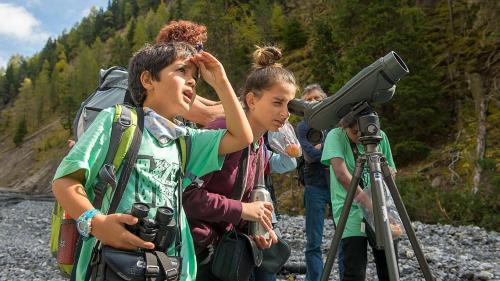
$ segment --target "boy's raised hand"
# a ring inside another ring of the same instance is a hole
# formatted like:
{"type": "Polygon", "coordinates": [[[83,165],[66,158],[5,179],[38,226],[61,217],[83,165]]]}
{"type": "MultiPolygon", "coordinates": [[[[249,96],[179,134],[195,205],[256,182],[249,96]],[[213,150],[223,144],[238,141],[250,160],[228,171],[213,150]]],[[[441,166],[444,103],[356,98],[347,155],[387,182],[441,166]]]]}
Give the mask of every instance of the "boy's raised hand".
{"type": "Polygon", "coordinates": [[[139,248],[154,249],[154,244],[150,242],[146,242],[130,232],[125,228],[124,224],[133,225],[138,222],[136,217],[126,214],[113,214],[109,215],[96,215],[93,219],[91,233],[93,235],[105,245],[108,245],[115,248],[125,250],[136,250],[139,248]]]}
{"type": "Polygon", "coordinates": [[[223,66],[214,56],[207,52],[203,51],[203,52],[197,54],[193,56],[190,60],[197,65],[201,73],[203,79],[212,87],[216,90],[219,86],[223,86],[226,81],[227,81],[227,77],[223,66]]]}

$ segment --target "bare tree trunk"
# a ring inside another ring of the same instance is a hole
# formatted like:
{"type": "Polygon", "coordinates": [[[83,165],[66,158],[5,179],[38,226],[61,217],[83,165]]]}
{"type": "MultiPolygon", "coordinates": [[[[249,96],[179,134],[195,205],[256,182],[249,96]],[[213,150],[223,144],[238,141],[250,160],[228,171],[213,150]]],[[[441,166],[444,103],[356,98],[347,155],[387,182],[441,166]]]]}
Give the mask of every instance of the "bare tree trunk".
{"type": "Polygon", "coordinates": [[[472,183],[472,190],[474,194],[478,192],[481,179],[482,167],[480,161],[484,158],[485,152],[487,135],[486,124],[486,114],[488,106],[488,95],[485,94],[484,85],[481,77],[479,73],[472,73],[471,75],[467,74],[470,85],[470,89],[474,99],[475,105],[475,110],[477,118],[478,124],[476,136],[476,148],[474,160],[474,169],[472,183]]]}

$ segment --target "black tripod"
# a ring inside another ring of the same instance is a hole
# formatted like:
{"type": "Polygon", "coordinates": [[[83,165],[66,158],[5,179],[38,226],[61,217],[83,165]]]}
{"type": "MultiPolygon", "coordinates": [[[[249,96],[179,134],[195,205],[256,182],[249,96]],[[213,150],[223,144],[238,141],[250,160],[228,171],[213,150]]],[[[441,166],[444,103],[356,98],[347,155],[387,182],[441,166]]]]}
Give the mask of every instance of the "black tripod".
{"type": "Polygon", "coordinates": [[[392,176],[385,158],[381,153],[377,152],[377,148],[382,138],[380,135],[380,128],[378,116],[374,112],[360,116],[360,113],[368,108],[368,104],[364,103],[349,113],[352,116],[359,116],[358,123],[361,134],[360,141],[363,145],[365,153],[357,158],[353,177],[350,184],[346,200],[345,200],[340,218],[336,229],[322,274],[321,281],[327,281],[330,275],[339,245],[343,232],[345,228],[348,216],[365,164],[367,163],[370,173],[372,200],[376,245],[376,249],[384,249],[387,263],[389,276],[391,281],[399,280],[399,274],[390,226],[386,206],[385,197],[384,182],[385,182],[393,199],[423,274],[426,281],[435,280],[431,273],[415,234],[409,217],[392,176]]]}

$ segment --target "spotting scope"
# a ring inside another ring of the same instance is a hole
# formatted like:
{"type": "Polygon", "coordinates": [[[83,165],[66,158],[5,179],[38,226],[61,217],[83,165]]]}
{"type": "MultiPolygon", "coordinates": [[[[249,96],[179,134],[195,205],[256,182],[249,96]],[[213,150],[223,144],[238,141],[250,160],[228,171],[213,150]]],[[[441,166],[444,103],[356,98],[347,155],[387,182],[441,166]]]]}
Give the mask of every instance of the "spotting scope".
{"type": "Polygon", "coordinates": [[[288,107],[290,113],[304,117],[309,126],[318,130],[326,130],[335,127],[342,118],[349,113],[354,106],[362,102],[366,102],[370,104],[384,103],[392,99],[395,91],[395,84],[405,75],[409,73],[408,67],[396,52],[392,51],[362,70],[352,78],[339,90],[331,96],[319,102],[313,103],[307,103],[305,100],[295,99],[289,102],[288,107]]]}

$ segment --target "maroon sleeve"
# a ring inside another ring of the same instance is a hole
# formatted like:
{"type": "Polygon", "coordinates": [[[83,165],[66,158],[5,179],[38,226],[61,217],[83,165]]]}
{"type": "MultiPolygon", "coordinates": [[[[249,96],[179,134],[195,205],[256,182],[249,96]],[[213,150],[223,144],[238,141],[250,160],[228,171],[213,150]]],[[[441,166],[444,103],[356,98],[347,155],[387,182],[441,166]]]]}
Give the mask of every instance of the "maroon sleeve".
{"type": "MultiPolygon", "coordinates": [[[[241,219],[242,208],[242,204],[239,200],[235,200],[228,198],[232,193],[232,189],[235,179],[238,166],[241,156],[241,150],[227,155],[221,170],[202,177],[204,183],[202,187],[190,186],[183,192],[183,199],[184,209],[188,218],[192,218],[209,222],[227,222],[237,225],[241,219]]],[[[226,122],[225,118],[219,118],[206,125],[205,129],[215,129],[226,128],[226,122]]]]}
{"type": "Polygon", "coordinates": [[[193,218],[200,220],[217,223],[222,221],[237,225],[241,219],[242,207],[242,203],[238,200],[231,199],[219,194],[208,192],[206,189],[193,186],[189,186],[183,193],[183,206],[187,216],[193,218]]]}
{"type": "Polygon", "coordinates": [[[204,128],[205,129],[223,129],[227,128],[226,121],[225,117],[221,117],[207,124],[204,128]]]}

